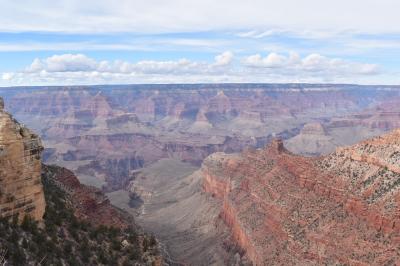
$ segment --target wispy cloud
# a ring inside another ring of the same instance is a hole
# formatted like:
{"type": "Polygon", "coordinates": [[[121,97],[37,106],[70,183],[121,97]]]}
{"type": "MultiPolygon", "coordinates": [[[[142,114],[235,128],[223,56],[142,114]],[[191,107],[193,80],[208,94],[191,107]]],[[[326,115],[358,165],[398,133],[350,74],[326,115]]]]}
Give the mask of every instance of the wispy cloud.
{"type": "Polygon", "coordinates": [[[87,37],[91,40],[79,40],[66,42],[57,40],[58,36],[54,36],[51,41],[44,39],[39,35],[32,37],[36,40],[28,41],[22,39],[17,41],[7,41],[6,38],[0,39],[0,52],[34,51],[102,51],[106,50],[111,51],[140,51],[183,50],[181,49],[190,50],[200,49],[209,50],[216,50],[231,45],[231,41],[226,39],[186,38],[174,38],[158,36],[132,37],[132,40],[124,40],[121,35],[108,35],[106,41],[105,40],[104,36],[87,37]]]}
{"type": "Polygon", "coordinates": [[[53,43],[45,42],[19,42],[17,43],[0,43],[0,52],[12,52],[35,51],[103,51],[101,50],[116,51],[120,50],[127,51],[155,51],[149,47],[145,45],[129,44],[125,43],[113,43],[109,44],[103,43],[77,42],[57,42],[53,43]]]}
{"type": "Polygon", "coordinates": [[[331,1],[305,0],[300,3],[289,0],[271,1],[255,0],[248,2],[237,0],[224,0],[216,1],[208,0],[183,2],[179,0],[171,0],[166,2],[158,1],[117,0],[112,2],[105,0],[66,0],[52,1],[46,0],[26,1],[22,4],[18,1],[4,0],[0,12],[0,31],[43,31],[66,32],[154,32],[178,32],[252,28],[267,27],[288,30],[319,30],[330,31],[357,30],[363,32],[399,32],[400,19],[398,15],[400,8],[400,2],[393,0],[355,0],[351,1],[341,0],[331,1]]]}

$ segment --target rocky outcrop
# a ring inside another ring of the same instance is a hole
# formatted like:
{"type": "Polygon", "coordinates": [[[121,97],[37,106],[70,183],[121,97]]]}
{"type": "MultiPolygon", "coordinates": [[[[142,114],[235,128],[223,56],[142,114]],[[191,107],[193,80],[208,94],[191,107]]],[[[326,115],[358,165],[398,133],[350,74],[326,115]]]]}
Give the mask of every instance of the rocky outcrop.
{"type": "Polygon", "coordinates": [[[372,108],[368,108],[357,113],[334,118],[329,122],[329,127],[351,127],[362,126],[371,129],[379,130],[384,131],[389,131],[400,127],[400,110],[399,106],[400,102],[400,97],[394,96],[380,102],[376,106],[372,108]]]}
{"type": "Polygon", "coordinates": [[[183,118],[183,114],[185,111],[185,103],[183,102],[179,102],[169,111],[169,115],[175,118],[179,119],[183,118]]]}
{"type": "Polygon", "coordinates": [[[92,118],[101,117],[112,117],[115,112],[112,107],[109,100],[100,92],[99,92],[94,96],[90,98],[90,99],[80,106],[83,110],[85,110],[90,114],[92,118]]]}
{"type": "Polygon", "coordinates": [[[323,264],[372,265],[394,265],[400,263],[400,255],[396,252],[400,237],[399,215],[400,205],[400,170],[398,166],[400,158],[400,129],[387,135],[375,138],[347,148],[340,148],[336,152],[322,158],[310,158],[298,156],[286,151],[281,142],[274,142],[264,150],[248,150],[239,155],[214,154],[205,160],[202,167],[203,188],[220,200],[221,217],[230,228],[234,239],[245,251],[250,260],[256,265],[319,265],[323,264]]]}
{"type": "Polygon", "coordinates": [[[239,113],[239,118],[244,120],[256,122],[261,123],[261,116],[259,112],[253,111],[243,111],[239,113]]]}
{"type": "Polygon", "coordinates": [[[135,103],[135,107],[134,109],[135,111],[139,116],[141,118],[145,121],[151,121],[155,119],[156,115],[156,109],[155,102],[151,99],[140,99],[136,102],[135,103]]]}
{"type": "Polygon", "coordinates": [[[206,113],[205,109],[201,109],[199,110],[198,111],[196,117],[196,122],[203,122],[209,124],[209,121],[207,117],[206,118],[206,113]]]}
{"type": "Polygon", "coordinates": [[[285,142],[286,147],[291,151],[297,154],[308,156],[314,156],[322,154],[327,154],[333,151],[337,145],[335,139],[327,133],[325,127],[320,123],[315,122],[313,123],[308,123],[304,125],[299,134],[290,139],[285,142]]]}
{"type": "Polygon", "coordinates": [[[0,217],[9,217],[18,215],[21,220],[25,215],[30,216],[36,220],[42,220],[45,210],[45,202],[41,179],[41,153],[43,149],[40,139],[23,125],[20,124],[4,111],[4,102],[0,97],[0,198],[0,217]]]}
{"type": "Polygon", "coordinates": [[[306,124],[305,124],[300,133],[302,134],[317,135],[326,135],[326,131],[322,124],[320,123],[308,123],[306,124]]]}
{"type": "Polygon", "coordinates": [[[211,112],[216,112],[224,114],[230,111],[231,109],[231,103],[229,97],[226,96],[223,90],[219,90],[221,91],[218,91],[217,95],[211,98],[208,103],[207,109],[211,112]]]}

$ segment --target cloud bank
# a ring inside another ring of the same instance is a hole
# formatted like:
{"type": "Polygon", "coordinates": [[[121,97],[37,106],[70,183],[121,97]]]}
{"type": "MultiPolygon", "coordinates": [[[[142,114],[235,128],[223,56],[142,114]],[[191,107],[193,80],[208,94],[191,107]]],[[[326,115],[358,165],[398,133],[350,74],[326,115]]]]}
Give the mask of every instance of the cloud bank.
{"type": "Polygon", "coordinates": [[[217,55],[210,62],[189,60],[184,58],[176,60],[165,61],[147,60],[132,62],[117,60],[113,61],[97,60],[84,54],[65,54],[55,55],[45,58],[35,58],[31,64],[21,71],[1,73],[2,85],[82,84],[139,83],[177,83],[218,82],[317,82],[342,81],[359,78],[380,75],[380,69],[378,65],[355,62],[334,58],[330,58],[317,54],[310,54],[303,57],[293,52],[286,54],[270,53],[266,55],[255,54],[237,58],[232,52],[226,51],[217,55]]]}

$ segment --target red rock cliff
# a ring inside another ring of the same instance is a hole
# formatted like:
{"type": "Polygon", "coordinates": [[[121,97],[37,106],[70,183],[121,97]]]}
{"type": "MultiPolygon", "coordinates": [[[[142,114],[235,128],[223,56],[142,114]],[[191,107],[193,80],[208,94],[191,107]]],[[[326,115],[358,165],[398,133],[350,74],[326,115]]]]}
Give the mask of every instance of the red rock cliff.
{"type": "Polygon", "coordinates": [[[247,151],[239,155],[214,154],[205,160],[201,170],[204,177],[204,189],[221,200],[221,217],[231,229],[233,238],[246,252],[250,260],[256,265],[319,265],[323,264],[370,265],[399,265],[400,255],[397,251],[400,243],[400,173],[398,165],[400,161],[400,129],[390,134],[367,141],[351,147],[339,149],[329,156],[318,158],[307,158],[291,154],[285,150],[281,142],[276,141],[263,150],[247,151]]]}

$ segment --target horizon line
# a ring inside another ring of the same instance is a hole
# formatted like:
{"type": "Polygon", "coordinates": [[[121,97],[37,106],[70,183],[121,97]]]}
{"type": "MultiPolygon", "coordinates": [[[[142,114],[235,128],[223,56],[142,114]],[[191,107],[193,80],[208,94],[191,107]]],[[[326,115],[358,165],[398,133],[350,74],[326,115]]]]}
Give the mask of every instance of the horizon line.
{"type": "Polygon", "coordinates": [[[0,89],[6,89],[29,88],[63,88],[67,87],[71,88],[86,87],[107,87],[116,86],[120,87],[127,86],[186,86],[196,86],[209,85],[213,86],[220,85],[281,85],[312,86],[347,86],[370,87],[399,87],[400,90],[400,84],[372,84],[350,83],[325,83],[289,82],[279,82],[275,83],[271,82],[260,82],[262,83],[254,82],[214,82],[210,83],[204,82],[206,83],[138,83],[116,84],[75,84],[67,85],[69,84],[61,85],[28,85],[6,86],[0,86],[0,89]]]}

